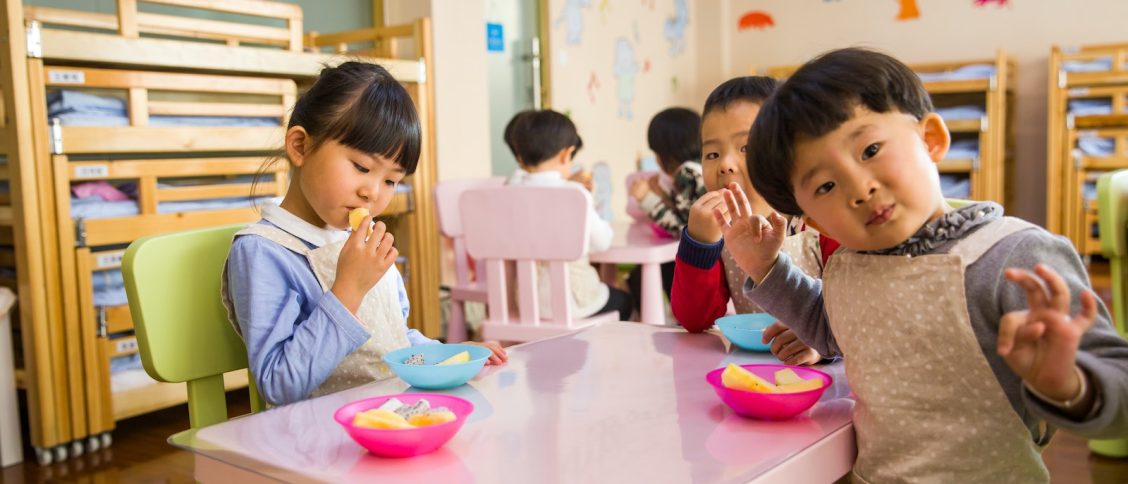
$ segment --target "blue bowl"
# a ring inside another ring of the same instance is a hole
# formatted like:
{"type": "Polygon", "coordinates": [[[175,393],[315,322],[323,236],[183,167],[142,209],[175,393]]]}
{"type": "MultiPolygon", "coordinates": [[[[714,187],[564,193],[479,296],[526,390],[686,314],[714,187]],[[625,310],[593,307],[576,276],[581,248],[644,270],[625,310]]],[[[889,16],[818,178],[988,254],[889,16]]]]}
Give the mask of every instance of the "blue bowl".
{"type": "Polygon", "coordinates": [[[386,354],[383,360],[396,375],[410,385],[420,389],[436,390],[453,388],[464,384],[476,375],[485,364],[492,352],[484,347],[462,344],[434,344],[403,348],[386,354]],[[463,351],[470,352],[470,361],[466,363],[437,366],[438,363],[463,351]],[[412,365],[404,364],[405,360],[415,354],[423,354],[424,365],[412,365]]]}
{"type": "Polygon", "coordinates": [[[768,313],[755,313],[753,314],[737,314],[718,318],[715,322],[727,339],[739,348],[749,351],[765,352],[770,351],[770,342],[766,344],[761,342],[764,330],[778,319],[768,313]]]}

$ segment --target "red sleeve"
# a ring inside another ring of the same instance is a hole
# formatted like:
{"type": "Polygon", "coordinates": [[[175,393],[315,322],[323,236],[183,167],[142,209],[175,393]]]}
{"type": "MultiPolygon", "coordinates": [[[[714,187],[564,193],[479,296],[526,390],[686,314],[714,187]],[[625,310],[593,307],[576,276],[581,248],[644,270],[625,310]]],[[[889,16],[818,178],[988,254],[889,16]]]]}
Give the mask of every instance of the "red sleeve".
{"type": "Polygon", "coordinates": [[[840,247],[840,243],[833,239],[827,237],[819,233],[819,243],[821,251],[822,263],[823,267],[825,267],[830,256],[840,247]]]}
{"type": "Polygon", "coordinates": [[[679,257],[675,263],[675,270],[670,299],[672,313],[682,327],[693,333],[703,332],[713,326],[715,320],[726,314],[730,293],[725,278],[723,262],[718,260],[710,269],[702,269],[685,262],[679,257]]]}

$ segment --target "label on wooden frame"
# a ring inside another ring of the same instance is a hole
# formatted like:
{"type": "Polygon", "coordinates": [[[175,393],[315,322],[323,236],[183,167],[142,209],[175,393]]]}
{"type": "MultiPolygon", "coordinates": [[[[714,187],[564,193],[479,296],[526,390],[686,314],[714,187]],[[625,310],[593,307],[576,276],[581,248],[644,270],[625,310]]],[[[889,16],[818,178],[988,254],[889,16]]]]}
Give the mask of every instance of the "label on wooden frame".
{"type": "Polygon", "coordinates": [[[114,252],[104,253],[96,255],[95,260],[95,269],[121,267],[124,252],[118,251],[114,252]]]}
{"type": "Polygon", "coordinates": [[[85,84],[85,72],[78,70],[62,70],[54,69],[48,71],[48,84],[61,84],[80,85],[85,84]]]}
{"type": "Polygon", "coordinates": [[[138,350],[138,344],[136,338],[126,338],[115,341],[115,353],[119,354],[124,353],[134,352],[138,350]]]}
{"type": "Polygon", "coordinates": [[[83,165],[79,165],[74,168],[74,178],[78,179],[87,178],[104,178],[109,176],[109,166],[106,164],[85,164],[83,165]]]}

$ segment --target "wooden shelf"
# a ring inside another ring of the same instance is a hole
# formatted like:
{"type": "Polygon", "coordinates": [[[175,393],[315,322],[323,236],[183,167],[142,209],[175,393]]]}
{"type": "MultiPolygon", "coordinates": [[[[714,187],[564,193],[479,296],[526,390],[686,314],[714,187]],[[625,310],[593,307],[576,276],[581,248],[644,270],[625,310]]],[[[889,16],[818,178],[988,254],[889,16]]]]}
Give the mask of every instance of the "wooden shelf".
{"type": "Polygon", "coordinates": [[[1055,45],[1050,53],[1049,106],[1047,146],[1047,230],[1068,236],[1081,254],[1095,254],[1100,252],[1099,239],[1092,236],[1092,226],[1097,220],[1096,200],[1085,200],[1084,186],[1099,173],[1128,167],[1128,157],[1124,154],[1128,117],[1125,113],[1124,97],[1128,91],[1128,70],[1123,69],[1123,60],[1128,44],[1108,44],[1063,48],[1055,45]],[[1086,136],[1095,136],[1112,139],[1114,148],[1111,156],[1078,156],[1077,144],[1079,139],[1086,136]],[[1079,99],[1109,99],[1112,113],[1100,115],[1069,115],[1069,102],[1079,99]],[[1110,63],[1108,70],[1094,72],[1067,72],[1064,67],[1071,62],[1089,62],[1105,61],[1110,63]]]}
{"type": "MultiPolygon", "coordinates": [[[[157,382],[152,384],[120,392],[113,393],[112,400],[114,420],[119,420],[170,407],[187,402],[187,385],[183,383],[175,383],[157,382]]],[[[246,387],[248,382],[246,370],[242,370],[224,374],[224,386],[228,391],[246,387]]]]}
{"type": "Polygon", "coordinates": [[[10,206],[0,206],[0,226],[12,226],[14,223],[14,212],[13,207],[9,205],[10,206]]]}
{"type": "Polygon", "coordinates": [[[176,127],[133,126],[129,127],[62,127],[62,144],[66,154],[99,154],[211,152],[264,152],[276,150],[282,143],[285,130],[281,127],[176,127]]]}
{"type": "MultiPolygon", "coordinates": [[[[341,55],[225,45],[150,38],[129,38],[106,34],[44,28],[40,30],[43,58],[50,61],[101,65],[117,67],[158,68],[290,77],[313,78],[326,65],[334,65],[349,58],[341,55]]],[[[391,59],[371,59],[382,65],[397,79],[403,82],[420,82],[426,75],[418,61],[391,59]]]]}
{"type": "Polygon", "coordinates": [[[1128,72],[1113,72],[1108,71],[1104,72],[1065,72],[1065,85],[1066,89],[1082,87],[1112,85],[1128,83],[1128,72]]]}
{"type": "Polygon", "coordinates": [[[1120,157],[1087,157],[1080,157],[1081,166],[1081,170],[1100,170],[1105,171],[1128,168],[1128,158],[1120,157]]]}
{"type": "Polygon", "coordinates": [[[381,213],[380,218],[382,218],[410,213],[411,209],[411,196],[414,194],[410,192],[399,192],[394,195],[388,207],[381,213]]]}
{"type": "Polygon", "coordinates": [[[1128,114],[1113,114],[1109,115],[1098,115],[1074,116],[1074,127],[1077,129],[1091,129],[1117,127],[1121,127],[1128,126],[1128,114]]]}
{"type": "Polygon", "coordinates": [[[969,80],[937,81],[924,83],[925,89],[931,94],[942,94],[963,93],[984,92],[991,89],[991,79],[971,79],[969,80]]]}
{"type": "Polygon", "coordinates": [[[952,159],[950,160],[946,159],[937,164],[940,173],[969,173],[973,171],[975,162],[969,159],[952,159]]]}
{"type": "Polygon", "coordinates": [[[951,133],[976,133],[982,131],[985,122],[981,119],[969,119],[967,120],[962,120],[946,121],[945,123],[951,133]]]}

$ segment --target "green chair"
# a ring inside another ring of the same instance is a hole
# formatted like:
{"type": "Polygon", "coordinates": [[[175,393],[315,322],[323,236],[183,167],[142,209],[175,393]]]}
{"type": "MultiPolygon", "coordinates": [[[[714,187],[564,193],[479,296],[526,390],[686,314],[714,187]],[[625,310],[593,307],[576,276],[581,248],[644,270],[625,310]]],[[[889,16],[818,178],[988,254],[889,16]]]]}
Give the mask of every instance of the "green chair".
{"type": "Polygon", "coordinates": [[[972,204],[977,203],[976,201],[963,199],[947,198],[946,201],[950,207],[954,209],[958,209],[972,204]]]}
{"type": "MultiPolygon", "coordinates": [[[[130,244],[123,258],[123,275],[143,365],[148,374],[161,382],[187,382],[188,405],[191,428],[198,428],[228,420],[223,373],[248,368],[245,345],[229,321],[220,297],[220,284],[225,261],[235,233],[246,225],[230,225],[141,238],[130,244]]],[[[248,371],[252,413],[265,407],[248,371]]]]}
{"type": "MultiPolygon", "coordinates": [[[[1128,278],[1128,170],[1118,170],[1100,175],[1097,183],[1098,205],[1098,217],[1101,251],[1109,260],[1113,303],[1110,309],[1114,324],[1122,336],[1128,337],[1128,278]]],[[[1090,441],[1090,449],[1095,453],[1112,457],[1128,457],[1128,439],[1090,441]]]]}

